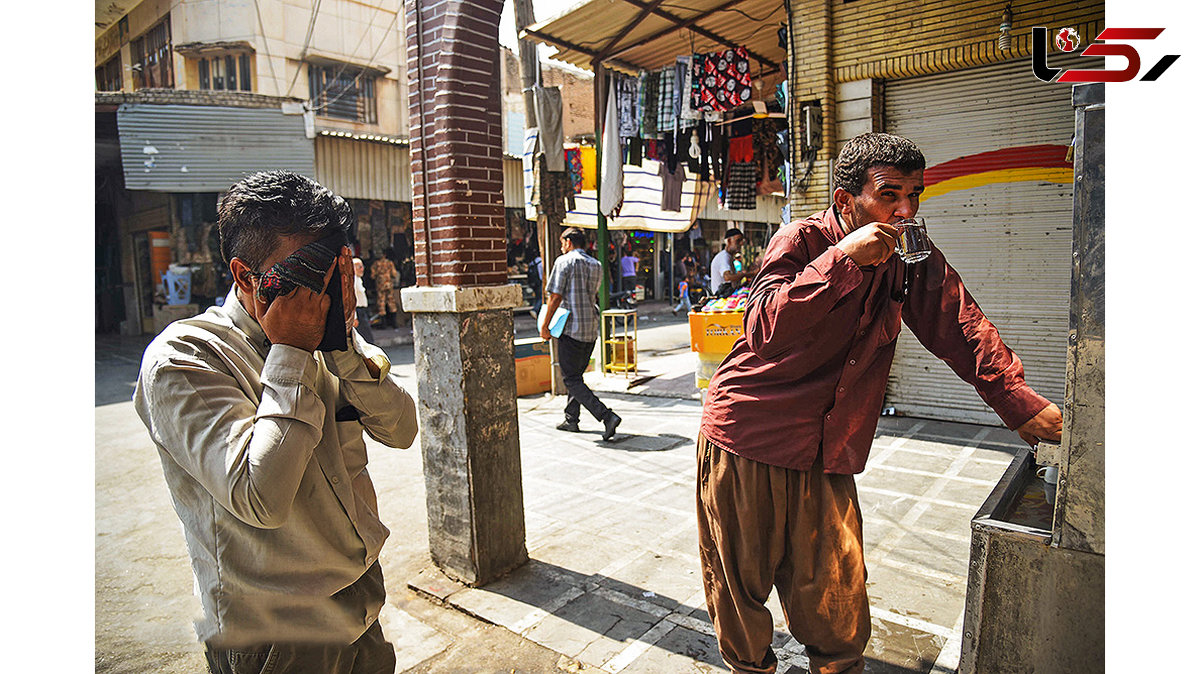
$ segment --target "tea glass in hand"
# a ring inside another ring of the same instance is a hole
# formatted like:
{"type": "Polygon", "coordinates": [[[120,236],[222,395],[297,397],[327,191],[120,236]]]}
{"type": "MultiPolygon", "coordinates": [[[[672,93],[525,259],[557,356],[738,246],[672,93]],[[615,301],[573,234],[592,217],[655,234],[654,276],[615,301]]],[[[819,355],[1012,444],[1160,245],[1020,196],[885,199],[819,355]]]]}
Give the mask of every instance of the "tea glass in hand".
{"type": "Polygon", "coordinates": [[[908,218],[895,224],[898,230],[898,242],[895,251],[905,263],[915,263],[926,259],[931,253],[931,244],[923,218],[908,218]]]}

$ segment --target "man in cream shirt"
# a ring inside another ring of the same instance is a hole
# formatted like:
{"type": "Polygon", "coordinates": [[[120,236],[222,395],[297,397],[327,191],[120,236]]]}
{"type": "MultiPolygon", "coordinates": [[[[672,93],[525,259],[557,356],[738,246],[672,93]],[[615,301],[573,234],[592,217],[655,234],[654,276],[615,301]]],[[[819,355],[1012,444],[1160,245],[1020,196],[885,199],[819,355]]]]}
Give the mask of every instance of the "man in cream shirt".
{"type": "Polygon", "coordinates": [[[266,303],[261,288],[264,273],[298,250],[349,227],[353,216],[346,202],[308,178],[293,173],[273,172],[252,175],[232,187],[221,203],[218,222],[222,251],[236,281],[223,305],[168,326],[146,349],[133,401],[158,450],[176,512],[182,522],[204,615],[195,625],[212,672],[230,674],[246,671],[349,673],[394,672],[394,652],[376,621],[385,596],[378,556],[388,532],[378,516],[375,490],[368,472],[363,432],[389,447],[409,448],[417,431],[414,400],[388,375],[390,364],[384,354],[354,332],[353,271],[348,247],[323,272],[325,286],[340,273],[349,349],[320,352],[331,296],[300,286],[266,303]]]}

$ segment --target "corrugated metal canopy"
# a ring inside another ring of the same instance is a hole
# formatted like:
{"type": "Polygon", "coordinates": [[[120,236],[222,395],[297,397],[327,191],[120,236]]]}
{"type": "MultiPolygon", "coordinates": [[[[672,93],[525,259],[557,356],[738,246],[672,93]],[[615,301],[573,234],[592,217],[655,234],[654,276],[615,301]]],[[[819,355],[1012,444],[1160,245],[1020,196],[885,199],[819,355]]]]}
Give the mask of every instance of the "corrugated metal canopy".
{"type": "Polygon", "coordinates": [[[663,0],[591,0],[570,10],[559,17],[530,26],[520,33],[522,38],[541,42],[557,48],[553,58],[590,70],[597,59],[610,68],[632,74],[642,69],[650,70],[673,64],[677,55],[710,52],[734,46],[746,47],[757,72],[759,65],[764,74],[778,69],[787,54],[778,44],[778,28],[786,19],[784,3],[779,0],[692,0],[667,2],[663,0]]]}

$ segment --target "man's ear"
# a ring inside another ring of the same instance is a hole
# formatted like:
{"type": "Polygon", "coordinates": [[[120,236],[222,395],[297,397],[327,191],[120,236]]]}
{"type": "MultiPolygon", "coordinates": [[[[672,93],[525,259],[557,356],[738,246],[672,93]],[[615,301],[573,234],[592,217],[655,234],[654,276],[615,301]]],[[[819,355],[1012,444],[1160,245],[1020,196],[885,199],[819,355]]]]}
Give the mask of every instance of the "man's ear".
{"type": "Polygon", "coordinates": [[[230,261],[230,269],[236,285],[242,293],[248,297],[252,296],[254,289],[252,270],[246,263],[239,258],[235,257],[230,261]]]}
{"type": "Polygon", "coordinates": [[[843,222],[849,222],[849,219],[853,217],[853,204],[854,196],[843,188],[835,188],[833,196],[833,203],[843,222]]]}

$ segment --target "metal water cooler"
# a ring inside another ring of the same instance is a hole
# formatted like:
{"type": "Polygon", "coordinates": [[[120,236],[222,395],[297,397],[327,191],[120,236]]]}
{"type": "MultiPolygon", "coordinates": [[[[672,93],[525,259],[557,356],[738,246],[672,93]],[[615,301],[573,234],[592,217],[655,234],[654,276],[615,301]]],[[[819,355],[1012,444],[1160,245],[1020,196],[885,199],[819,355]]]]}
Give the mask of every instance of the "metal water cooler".
{"type": "Polygon", "coordinates": [[[1104,636],[1105,514],[1104,481],[1105,394],[1104,315],[1105,113],[1103,84],[1082,84],[1074,86],[1075,131],[1074,144],[1073,265],[1062,445],[1040,444],[1036,452],[1021,451],[972,521],[972,540],[959,673],[963,674],[1044,673],[1095,673],[1104,671],[1104,636]],[[1038,475],[1040,466],[1057,467],[1057,482],[1047,484],[1038,475]]]}

